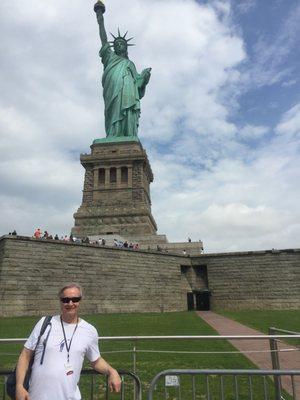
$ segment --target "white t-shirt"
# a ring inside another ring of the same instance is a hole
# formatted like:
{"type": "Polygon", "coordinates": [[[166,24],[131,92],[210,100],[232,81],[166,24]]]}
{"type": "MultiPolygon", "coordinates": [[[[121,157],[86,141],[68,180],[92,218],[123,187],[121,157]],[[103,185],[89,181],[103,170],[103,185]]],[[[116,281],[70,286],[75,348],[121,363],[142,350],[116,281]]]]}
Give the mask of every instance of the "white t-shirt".
{"type": "MultiPolygon", "coordinates": [[[[52,317],[51,322],[42,337],[36,350],[30,383],[29,393],[31,400],[81,400],[81,395],[78,386],[81,370],[85,355],[91,363],[95,361],[100,357],[98,343],[98,335],[97,331],[92,325],[81,319],[80,319],[76,330],[73,337],[69,354],[69,364],[67,361],[67,351],[59,314],[52,317]],[[49,332],[50,330],[43,362],[43,364],[40,364],[43,348],[43,342],[49,332]]],[[[41,327],[45,317],[43,317],[36,325],[25,344],[26,349],[34,350],[40,333],[41,327]]],[[[70,324],[63,322],[66,338],[69,346],[76,324],[70,324]]]]}

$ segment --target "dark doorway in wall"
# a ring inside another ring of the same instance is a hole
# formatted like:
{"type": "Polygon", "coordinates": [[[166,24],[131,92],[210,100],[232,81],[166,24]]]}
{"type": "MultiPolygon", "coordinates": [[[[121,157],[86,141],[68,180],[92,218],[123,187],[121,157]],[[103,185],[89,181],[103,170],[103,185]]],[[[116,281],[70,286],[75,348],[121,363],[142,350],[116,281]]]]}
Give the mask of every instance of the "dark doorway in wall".
{"type": "Polygon", "coordinates": [[[188,311],[198,310],[201,311],[209,311],[210,309],[210,292],[209,290],[205,290],[199,291],[195,290],[192,292],[187,292],[187,303],[188,311]]]}
{"type": "Polygon", "coordinates": [[[207,291],[196,291],[194,292],[196,301],[196,310],[205,311],[209,311],[210,309],[210,293],[207,289],[207,291]]]}
{"type": "Polygon", "coordinates": [[[193,311],[195,309],[194,300],[194,296],[193,292],[188,292],[187,295],[187,303],[188,311],[193,311]]]}

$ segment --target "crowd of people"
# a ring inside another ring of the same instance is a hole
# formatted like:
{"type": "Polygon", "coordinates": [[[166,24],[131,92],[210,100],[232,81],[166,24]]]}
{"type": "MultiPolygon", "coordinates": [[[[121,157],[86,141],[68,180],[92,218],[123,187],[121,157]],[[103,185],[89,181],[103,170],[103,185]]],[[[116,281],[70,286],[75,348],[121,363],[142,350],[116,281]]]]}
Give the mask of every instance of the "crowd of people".
{"type": "Polygon", "coordinates": [[[123,248],[127,248],[135,250],[137,250],[139,249],[139,245],[138,243],[134,243],[126,241],[123,242],[119,240],[115,239],[114,240],[114,246],[116,247],[123,248]]]}
{"type": "Polygon", "coordinates": [[[88,237],[82,238],[76,238],[73,234],[61,236],[59,237],[58,233],[53,238],[53,235],[48,233],[48,231],[46,231],[42,232],[40,228],[37,228],[34,233],[33,236],[34,238],[39,239],[54,240],[67,242],[80,243],[86,243],[97,244],[105,245],[106,243],[105,239],[101,239],[96,241],[91,242],[89,238],[88,237]]]}
{"type": "MultiPolygon", "coordinates": [[[[54,236],[46,231],[42,232],[40,228],[37,228],[34,232],[33,237],[36,239],[54,240],[67,242],[71,242],[79,244],[85,243],[90,244],[101,246],[107,245],[106,238],[99,238],[91,241],[89,237],[81,238],[76,238],[73,234],[69,235],[60,236],[59,238],[58,233],[54,236]]],[[[135,250],[139,250],[139,244],[126,241],[121,241],[114,238],[113,243],[114,247],[122,248],[126,248],[135,250]]]]}
{"type": "MultiPolygon", "coordinates": [[[[54,240],[68,242],[72,242],[78,244],[90,244],[100,246],[107,246],[105,245],[121,248],[125,248],[135,250],[139,250],[140,248],[139,244],[137,243],[128,242],[127,240],[123,241],[119,240],[115,238],[113,239],[113,243],[107,243],[106,238],[99,238],[95,240],[91,240],[89,237],[81,238],[76,238],[73,234],[60,236],[56,233],[54,237],[46,231],[42,232],[40,228],[37,228],[34,232],[33,237],[37,239],[54,240]]],[[[148,251],[157,250],[155,251],[162,252],[168,252],[168,249],[163,248],[159,245],[157,245],[155,250],[149,246],[148,247],[148,251]]],[[[181,253],[186,257],[189,253],[184,248],[181,253]]],[[[14,230],[8,234],[16,236],[17,234],[16,230],[14,230]]],[[[191,239],[189,236],[187,242],[191,243],[191,239]]],[[[198,241],[201,242],[201,240],[198,241]]]]}

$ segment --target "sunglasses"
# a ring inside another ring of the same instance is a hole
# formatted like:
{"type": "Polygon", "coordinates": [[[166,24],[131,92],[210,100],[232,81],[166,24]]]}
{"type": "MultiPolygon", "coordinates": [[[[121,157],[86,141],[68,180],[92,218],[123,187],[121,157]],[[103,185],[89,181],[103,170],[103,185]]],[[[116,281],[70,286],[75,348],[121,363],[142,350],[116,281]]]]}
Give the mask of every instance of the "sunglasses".
{"type": "Polygon", "coordinates": [[[60,301],[65,304],[70,303],[72,301],[73,303],[77,303],[80,302],[80,301],[82,297],[63,297],[59,299],[61,300],[60,301]]]}

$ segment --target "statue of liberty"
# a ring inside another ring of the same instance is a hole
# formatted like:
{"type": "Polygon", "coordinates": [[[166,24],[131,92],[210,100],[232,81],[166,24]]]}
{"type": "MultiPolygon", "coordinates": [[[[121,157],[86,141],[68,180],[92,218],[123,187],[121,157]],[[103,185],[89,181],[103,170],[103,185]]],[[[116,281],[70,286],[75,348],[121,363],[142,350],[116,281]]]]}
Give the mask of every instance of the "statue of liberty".
{"type": "Polygon", "coordinates": [[[137,134],[140,114],[140,99],[144,96],[146,87],[149,81],[151,68],[146,68],[139,75],[134,64],[128,57],[128,47],[133,45],[128,43],[132,38],[126,39],[127,32],[122,36],[118,28],[118,36],[112,35],[114,39],[112,42],[108,42],[106,31],[104,25],[104,20],[103,15],[105,11],[104,4],[99,0],[94,7],[94,11],[96,12],[102,46],[99,54],[102,60],[104,68],[102,79],[104,103],[105,103],[105,124],[106,136],[110,138],[117,137],[132,137],[137,138],[137,134]]]}

